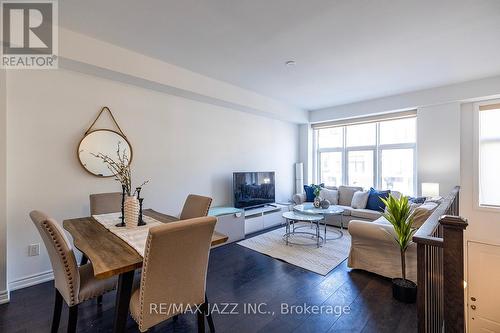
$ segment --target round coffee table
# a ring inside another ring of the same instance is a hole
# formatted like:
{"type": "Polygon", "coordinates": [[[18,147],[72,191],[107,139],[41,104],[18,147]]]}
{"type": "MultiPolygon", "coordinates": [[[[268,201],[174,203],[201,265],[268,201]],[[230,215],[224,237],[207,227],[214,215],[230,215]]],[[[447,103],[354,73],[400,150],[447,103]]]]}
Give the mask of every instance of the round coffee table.
{"type": "Polygon", "coordinates": [[[331,230],[339,235],[338,237],[332,238],[327,239],[326,235],[327,229],[326,218],[323,223],[324,225],[324,240],[331,240],[338,239],[343,237],[343,217],[344,209],[340,207],[335,205],[331,205],[326,209],[314,207],[313,203],[307,202],[293,207],[294,211],[300,214],[304,214],[314,216],[321,216],[324,218],[328,215],[340,215],[340,230],[335,230],[337,229],[331,230]]]}
{"type": "Polygon", "coordinates": [[[312,238],[316,240],[316,244],[319,249],[324,240],[324,239],[320,234],[320,222],[325,218],[321,215],[302,214],[292,211],[282,213],[282,215],[286,222],[286,231],[282,238],[286,241],[286,245],[290,244],[299,245],[313,245],[315,244],[305,244],[297,243],[290,241],[290,236],[299,235],[307,235],[312,236],[312,238]],[[315,225],[316,229],[314,233],[305,231],[296,231],[296,229],[302,228],[302,226],[296,227],[295,224],[297,222],[309,222],[315,225]],[[292,226],[292,229],[289,228],[292,226]]]}

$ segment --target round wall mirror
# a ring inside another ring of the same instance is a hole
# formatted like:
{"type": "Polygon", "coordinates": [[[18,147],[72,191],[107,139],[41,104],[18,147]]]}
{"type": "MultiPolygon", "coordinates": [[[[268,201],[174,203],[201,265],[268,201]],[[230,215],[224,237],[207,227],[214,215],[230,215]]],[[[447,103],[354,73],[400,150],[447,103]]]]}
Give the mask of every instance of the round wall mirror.
{"type": "Polygon", "coordinates": [[[114,174],[101,159],[95,156],[100,153],[107,156],[116,161],[118,161],[117,149],[119,145],[121,155],[125,152],[128,157],[130,165],[132,158],[132,147],[126,138],[119,133],[108,129],[100,129],[88,133],[79,143],[77,154],[80,162],[86,171],[98,177],[112,177],[114,174]]]}

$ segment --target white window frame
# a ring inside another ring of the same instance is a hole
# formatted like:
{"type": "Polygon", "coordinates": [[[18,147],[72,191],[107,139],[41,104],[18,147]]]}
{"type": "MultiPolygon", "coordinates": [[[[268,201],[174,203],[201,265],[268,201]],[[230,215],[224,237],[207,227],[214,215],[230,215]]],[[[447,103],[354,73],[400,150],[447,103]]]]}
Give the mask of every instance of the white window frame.
{"type": "Polygon", "coordinates": [[[319,139],[318,137],[319,133],[318,129],[313,131],[314,135],[313,143],[315,152],[316,150],[315,157],[313,162],[315,167],[313,168],[314,172],[313,177],[315,183],[319,183],[319,180],[321,176],[321,159],[320,157],[321,153],[336,152],[340,152],[342,155],[342,178],[341,183],[345,185],[346,176],[346,172],[345,168],[346,162],[346,154],[345,150],[346,146],[346,129],[344,125],[342,129],[343,142],[342,147],[330,148],[318,148],[319,143],[319,139]]]}
{"type": "MultiPolygon", "coordinates": [[[[374,188],[380,189],[382,182],[382,166],[381,155],[383,150],[392,149],[413,149],[413,195],[417,195],[418,191],[417,190],[417,146],[416,142],[412,143],[386,144],[380,144],[380,123],[386,121],[390,121],[395,119],[388,118],[369,122],[370,123],[376,123],[376,140],[375,145],[348,147],[347,146],[346,130],[349,124],[343,124],[336,127],[343,127],[343,143],[342,147],[332,148],[318,148],[318,141],[319,129],[314,129],[313,138],[313,179],[315,183],[321,182],[321,171],[320,154],[327,152],[342,152],[342,185],[348,184],[348,153],[351,151],[363,151],[372,150],[374,154],[373,173],[374,178],[373,183],[374,188]]],[[[416,116],[408,118],[416,118],[416,116]]]]}
{"type": "Polygon", "coordinates": [[[500,103],[500,99],[495,99],[497,100],[492,100],[477,102],[473,104],[473,124],[474,128],[473,133],[474,137],[473,138],[473,194],[474,210],[480,211],[493,212],[498,213],[500,210],[500,206],[484,205],[480,205],[480,199],[479,195],[480,191],[479,187],[480,173],[480,131],[479,127],[480,123],[479,118],[480,107],[485,105],[498,104],[500,103]]]}

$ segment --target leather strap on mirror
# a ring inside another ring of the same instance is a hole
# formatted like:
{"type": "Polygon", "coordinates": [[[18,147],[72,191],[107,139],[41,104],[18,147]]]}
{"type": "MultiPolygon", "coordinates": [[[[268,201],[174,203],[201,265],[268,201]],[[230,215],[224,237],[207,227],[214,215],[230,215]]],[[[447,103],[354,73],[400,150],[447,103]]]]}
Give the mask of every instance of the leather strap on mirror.
{"type": "Polygon", "coordinates": [[[84,136],[88,134],[91,130],[104,111],[108,111],[110,116],[117,128],[120,134],[125,138],[126,138],[126,136],[123,131],[122,131],[115,118],[110,109],[106,106],[104,106],[100,111],[99,113],[93,122],[87,130],[84,135],[84,136]]]}

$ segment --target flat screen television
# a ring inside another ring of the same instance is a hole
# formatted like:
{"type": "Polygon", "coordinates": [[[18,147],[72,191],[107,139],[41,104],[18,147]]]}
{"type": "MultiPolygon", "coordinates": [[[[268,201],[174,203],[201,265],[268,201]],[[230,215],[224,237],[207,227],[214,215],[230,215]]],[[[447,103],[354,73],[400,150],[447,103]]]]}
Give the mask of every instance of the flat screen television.
{"type": "Polygon", "coordinates": [[[275,202],[275,172],[235,172],[233,175],[233,183],[234,205],[237,208],[241,208],[245,209],[263,206],[267,204],[271,204],[275,202]]]}

